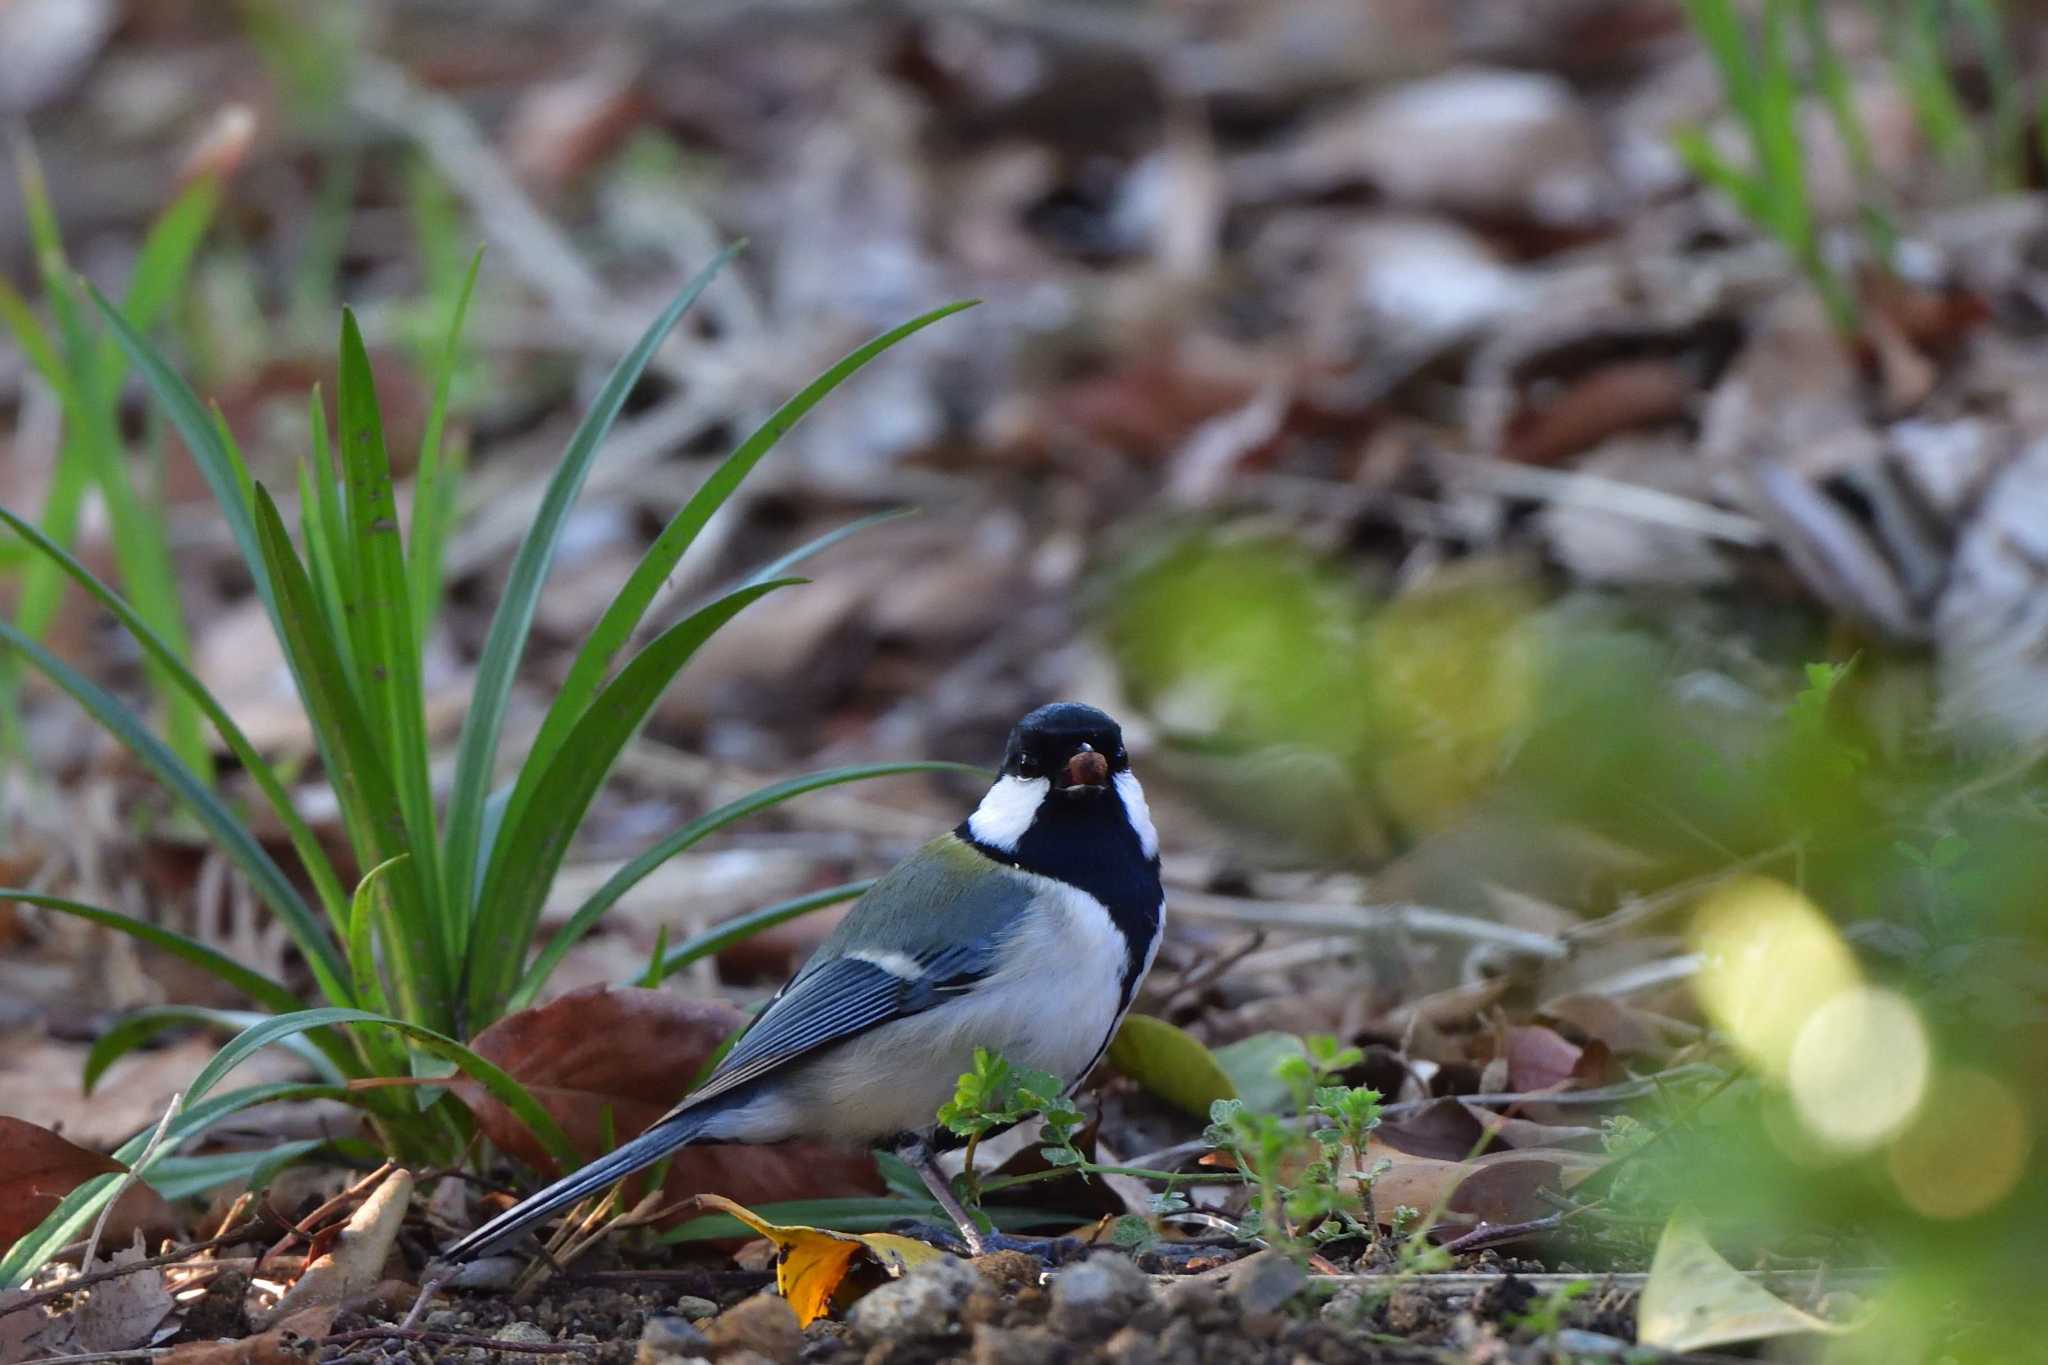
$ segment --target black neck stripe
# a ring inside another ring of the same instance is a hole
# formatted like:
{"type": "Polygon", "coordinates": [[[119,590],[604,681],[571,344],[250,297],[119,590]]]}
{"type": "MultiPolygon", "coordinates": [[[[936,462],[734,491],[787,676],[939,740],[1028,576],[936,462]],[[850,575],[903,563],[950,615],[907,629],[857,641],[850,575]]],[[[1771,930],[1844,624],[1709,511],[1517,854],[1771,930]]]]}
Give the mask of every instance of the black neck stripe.
{"type": "Polygon", "coordinates": [[[957,836],[996,862],[1057,880],[1089,894],[1104,905],[1127,946],[1118,1013],[1129,1006],[1160,927],[1163,893],[1158,856],[1147,856],[1122,807],[1120,796],[1113,791],[1094,796],[1049,795],[1014,850],[1007,852],[976,839],[965,821],[956,830],[957,836]]]}

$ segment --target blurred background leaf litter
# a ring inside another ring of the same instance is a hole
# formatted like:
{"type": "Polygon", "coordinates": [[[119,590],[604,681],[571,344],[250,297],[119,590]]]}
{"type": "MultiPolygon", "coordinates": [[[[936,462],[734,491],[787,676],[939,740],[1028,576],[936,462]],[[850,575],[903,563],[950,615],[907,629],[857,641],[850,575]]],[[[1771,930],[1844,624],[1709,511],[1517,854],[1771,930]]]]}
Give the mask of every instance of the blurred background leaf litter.
{"type": "MultiPolygon", "coordinates": [[[[573,21],[545,4],[16,0],[0,9],[0,100],[13,148],[0,193],[0,501],[114,588],[233,716],[349,889],[360,878],[311,721],[201,469],[91,302],[87,281],[186,376],[295,527],[313,383],[335,393],[337,310],[354,310],[407,534],[435,526],[439,610],[420,602],[420,722],[436,812],[459,786],[457,747],[511,562],[581,414],[664,305],[730,242],[750,243],[650,357],[566,520],[503,711],[508,754],[532,741],[589,633],[673,515],[776,406],[862,342],[956,298],[986,301],[883,355],[790,430],[653,594],[637,645],[784,553],[874,512],[917,511],[824,548],[796,587],[720,630],[648,711],[536,915],[551,934],[665,837],[766,783],[844,765],[940,759],[985,766],[1024,709],[1074,695],[1123,717],[1164,834],[1176,925],[1142,1004],[1219,1049],[1268,1033],[1335,1036],[1401,1059],[1399,1101],[1505,1090],[1513,1030],[1539,1027],[1590,1053],[1582,1088],[1710,1061],[1734,1078],[1710,1094],[1676,1088],[1628,1116],[1660,1135],[1592,1192],[1649,1224],[1689,1201],[1724,1255],[1897,1269],[1880,1311],[1900,1357],[2002,1358],[2040,1269],[2042,1033],[2048,991],[2041,756],[2048,738],[2047,57],[2031,0],[1506,0],[1486,3],[597,5],[573,21]],[[486,248],[459,345],[444,344],[478,244],[486,248]]],[[[303,991],[313,968],[214,838],[14,650],[3,661],[5,884],[135,913],[303,991]]],[[[152,1124],[217,1041],[196,1025],[161,1032],[80,1094],[90,1050],[137,1007],[239,1010],[250,1002],[181,959],[18,901],[0,907],[0,1108],[107,1149],[152,1124]]],[[[971,778],[906,772],[804,797],[659,863],[556,961],[543,994],[658,977],[649,961],[738,915],[858,882],[959,816],[971,778]]],[[[310,894],[292,835],[152,656],[20,536],[0,536],[0,614],[25,637],[135,711],[310,894]]],[[[725,1004],[757,999],[830,924],[826,908],[681,962],[666,987],[725,1004]]],[[[1125,1136],[1186,1136],[1112,1085],[1125,1136]]],[[[315,1099],[248,1142],[320,1132],[315,1099]]],[[[298,1079],[304,1060],[262,1053],[247,1079],[298,1079]]]]}

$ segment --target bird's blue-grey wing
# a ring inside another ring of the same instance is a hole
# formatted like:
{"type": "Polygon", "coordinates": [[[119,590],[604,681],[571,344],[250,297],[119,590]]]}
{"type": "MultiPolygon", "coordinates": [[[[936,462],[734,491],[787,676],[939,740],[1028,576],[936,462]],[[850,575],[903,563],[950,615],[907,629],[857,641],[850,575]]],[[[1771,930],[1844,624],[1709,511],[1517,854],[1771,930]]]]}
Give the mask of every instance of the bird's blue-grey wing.
{"type": "Polygon", "coordinates": [[[1012,933],[1028,911],[1034,890],[1022,879],[1002,872],[981,853],[949,834],[931,842],[878,882],[728,1052],[713,1075],[684,1101],[684,1108],[729,1091],[827,1045],[846,1040],[886,1022],[918,1013],[986,978],[999,965],[1012,933]]]}

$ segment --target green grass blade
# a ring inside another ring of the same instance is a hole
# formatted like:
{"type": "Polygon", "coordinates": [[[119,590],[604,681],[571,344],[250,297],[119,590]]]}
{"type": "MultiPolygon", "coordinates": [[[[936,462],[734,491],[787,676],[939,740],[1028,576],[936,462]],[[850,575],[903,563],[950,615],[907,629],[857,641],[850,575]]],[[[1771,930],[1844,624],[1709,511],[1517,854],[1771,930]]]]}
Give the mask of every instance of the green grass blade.
{"type": "Polygon", "coordinates": [[[316,382],[309,394],[309,426],[312,450],[306,465],[313,498],[301,511],[308,528],[307,545],[310,572],[334,639],[348,641],[348,647],[338,651],[353,694],[363,694],[355,663],[367,651],[359,640],[361,624],[346,607],[359,593],[359,573],[339,490],[339,480],[329,441],[327,416],[320,387],[316,382]]]}
{"type": "Polygon", "coordinates": [[[132,752],[170,791],[187,805],[232,862],[248,878],[259,897],[280,918],[331,999],[347,1000],[345,964],[315,915],[286,876],[241,820],[117,699],[13,627],[0,622],[0,644],[10,646],[80,703],[102,727],[132,752]]]}
{"type": "Polygon", "coordinates": [[[1684,0],[1684,9],[1696,34],[1700,37],[1715,64],[1735,111],[1747,121],[1753,117],[1758,84],[1755,58],[1735,0],[1684,0]]]}
{"type": "Polygon", "coordinates": [[[580,1158],[557,1123],[519,1083],[501,1069],[454,1040],[426,1026],[357,1009],[321,1008],[269,1019],[251,1026],[223,1047],[195,1077],[187,1093],[188,1101],[200,1100],[233,1068],[261,1049],[308,1030],[346,1024],[366,1024],[398,1032],[422,1050],[452,1062],[525,1123],[550,1154],[570,1167],[580,1164],[580,1158]]]}
{"type": "Polygon", "coordinates": [[[692,280],[616,366],[572,438],[517,553],[479,661],[471,702],[464,718],[447,816],[444,873],[451,912],[476,918],[474,871],[478,864],[484,804],[490,792],[502,724],[517,666],[527,641],[539,593],[552,562],[567,515],[597,452],[631,391],[665,337],[714,276],[740,248],[737,244],[726,249],[692,280]]]}
{"type": "Polygon", "coordinates": [[[858,898],[874,885],[876,879],[870,878],[801,895],[734,917],[701,932],[662,953],[647,974],[646,984],[654,987],[669,976],[699,960],[710,957],[765,930],[829,906],[858,898]]]}
{"type": "Polygon", "coordinates": [[[300,1139],[265,1148],[192,1157],[171,1157],[154,1162],[147,1182],[160,1196],[172,1200],[194,1197],[237,1181],[252,1190],[264,1190],[275,1176],[298,1159],[326,1145],[325,1139],[300,1139]]]}
{"type": "Polygon", "coordinates": [[[6,524],[109,611],[203,713],[267,799],[285,829],[338,934],[342,926],[340,912],[345,903],[340,884],[323,846],[306,824],[273,767],[260,754],[218,700],[124,600],[96,578],[82,563],[33,525],[0,506],[0,523],[6,524]]]}
{"type": "Polygon", "coordinates": [[[523,768],[484,881],[482,903],[494,932],[473,937],[465,969],[470,1022],[477,1028],[496,1017],[516,983],[548,889],[591,800],[622,749],[638,730],[656,700],[698,648],[739,611],[768,593],[802,580],[780,580],[739,589],[696,611],[649,643],[593,702],[546,768],[530,763],[523,768]]]}
{"type": "Polygon", "coordinates": [[[246,490],[246,478],[215,421],[183,379],[96,289],[86,286],[113,335],[185,443],[199,471],[215,497],[280,639],[284,633],[276,599],[258,542],[246,490]]]}
{"type": "Polygon", "coordinates": [[[193,964],[272,1011],[296,1011],[305,1004],[283,984],[198,941],[152,923],[122,913],[81,902],[14,888],[0,888],[0,901],[19,901],[106,926],[193,964]]]}
{"type": "Polygon", "coordinates": [[[985,778],[983,771],[943,762],[903,762],[838,768],[805,775],[766,786],[708,812],[680,828],[618,870],[574,912],[525,972],[510,1002],[513,1009],[530,1004],[562,957],[622,896],[669,859],[722,829],[778,804],[813,791],[874,778],[920,772],[963,772],[985,778]]]}
{"type": "Polygon", "coordinates": [[[0,277],[0,320],[14,336],[33,369],[55,390],[60,390],[69,380],[59,358],[59,354],[47,331],[36,317],[25,299],[4,277],[0,277]]]}
{"type": "MultiPolygon", "coordinates": [[[[375,953],[375,929],[378,923],[391,923],[395,913],[381,878],[402,859],[393,858],[377,865],[362,877],[352,899],[346,941],[352,981],[359,1006],[374,1013],[389,1014],[390,1008],[382,974],[375,953]]],[[[378,1032],[359,1034],[366,1060],[378,1075],[405,1075],[407,1063],[404,1051],[378,1032]]]]}
{"type": "Polygon", "coordinates": [[[1824,0],[1796,0],[1815,79],[1848,155],[1855,178],[1866,186],[1874,184],[1878,177],[1867,131],[1855,101],[1854,84],[1828,32],[1824,0]]]}
{"type": "Polygon", "coordinates": [[[461,335],[483,256],[481,245],[472,256],[459,290],[436,371],[431,402],[420,446],[414,490],[412,533],[408,565],[416,639],[426,640],[437,614],[442,588],[442,566],[449,515],[453,507],[451,475],[456,471],[446,463],[442,446],[447,407],[461,356],[461,335]]]}
{"type": "MultiPolygon", "coordinates": [[[[213,220],[219,198],[217,184],[209,177],[194,182],[160,214],[145,236],[136,258],[121,311],[138,331],[147,332],[161,320],[171,304],[184,296],[193,260],[213,220]]],[[[107,398],[116,396],[120,379],[118,343],[103,336],[101,374],[110,387],[107,398]]]]}
{"type": "MultiPolygon", "coordinates": [[[[266,1014],[189,1005],[170,1005],[141,1008],[127,1013],[95,1041],[84,1064],[80,1087],[89,1095],[113,1062],[146,1042],[173,1029],[196,1026],[229,1032],[244,1030],[273,1017],[266,1014]]],[[[310,1065],[330,1084],[341,1085],[347,1074],[317,1047],[311,1035],[301,1034],[283,1039],[281,1045],[310,1065]]]]}
{"type": "Polygon", "coordinates": [[[1686,128],[1673,133],[1673,146],[1688,169],[1697,179],[1727,195],[1747,218],[1760,227],[1770,230],[1771,211],[1763,181],[1746,173],[1725,159],[1700,129],[1686,128]]]}
{"type": "Polygon", "coordinates": [[[1987,136],[1989,152],[1985,159],[1992,173],[1992,188],[2004,193],[2024,189],[2026,168],[2023,84],[2005,38],[2005,24],[2000,0],[1957,0],[1963,19],[1983,62],[1992,105],[1992,124],[1987,136]]]}
{"type": "MultiPolygon", "coordinates": [[[[407,876],[427,891],[429,908],[439,902],[438,844],[430,783],[419,647],[413,632],[413,611],[392,475],[367,351],[352,311],[343,309],[337,401],[340,439],[359,580],[354,604],[363,628],[359,641],[367,647],[355,671],[363,708],[385,742],[385,762],[394,784],[415,870],[407,876]]],[[[455,958],[463,917],[435,913],[444,975],[455,958]]]]}
{"type": "Polygon", "coordinates": [[[873,527],[914,514],[915,508],[896,508],[859,518],[799,546],[756,570],[743,581],[749,585],[784,576],[788,571],[809,559],[873,527]]]}
{"type": "Polygon", "coordinates": [[[974,305],[971,300],[940,307],[889,331],[851,352],[786,402],[759,427],[705,480],[652,544],[581,646],[537,733],[527,761],[546,764],[594,696],[612,664],[640,624],[649,605],[704,526],[775,444],[834,389],[890,348],[931,324],[974,305]]]}
{"type": "MultiPolygon", "coordinates": [[[[118,1191],[121,1176],[109,1174],[89,1180],[67,1195],[44,1221],[15,1244],[0,1261],[0,1291],[15,1288],[65,1246],[77,1239],[118,1191]]],[[[182,1143],[225,1118],[259,1104],[307,1099],[351,1099],[349,1092],[331,1086],[284,1083],[246,1087],[197,1104],[188,1103],[171,1121],[157,1159],[168,1159],[182,1143]]],[[[152,1124],[113,1152],[115,1159],[132,1165],[140,1159],[157,1125],[152,1124]]]]}
{"type": "MultiPolygon", "coordinates": [[[[292,546],[269,492],[258,485],[255,491],[255,520],[260,539],[259,551],[280,597],[283,642],[320,743],[323,760],[357,848],[380,862],[412,851],[397,791],[370,734],[369,722],[347,683],[334,638],[324,628],[308,577],[292,546]]],[[[404,1014],[426,1021],[449,1021],[451,998],[438,927],[433,922],[412,860],[394,878],[393,919],[385,939],[404,1014]]]]}
{"type": "MultiPolygon", "coordinates": [[[[881,1196],[789,1201],[756,1205],[751,1210],[765,1220],[779,1225],[816,1227],[850,1233],[882,1232],[906,1218],[945,1222],[945,1216],[934,1202],[881,1196]]],[[[713,1214],[694,1219],[664,1233],[658,1240],[664,1244],[743,1239],[751,1235],[751,1230],[727,1214],[713,1214]]],[[[1014,1230],[1075,1225],[1091,1221],[1090,1217],[1019,1206],[985,1206],[980,1209],[1000,1229],[1014,1230]]]]}

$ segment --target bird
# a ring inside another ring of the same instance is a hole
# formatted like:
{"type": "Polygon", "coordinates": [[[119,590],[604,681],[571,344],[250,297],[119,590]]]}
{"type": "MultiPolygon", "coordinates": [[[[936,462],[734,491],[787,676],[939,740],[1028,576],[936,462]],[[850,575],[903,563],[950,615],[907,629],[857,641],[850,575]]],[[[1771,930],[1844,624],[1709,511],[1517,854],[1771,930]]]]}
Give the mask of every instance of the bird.
{"type": "Polygon", "coordinates": [[[998,775],[971,814],[883,875],[739,1037],[706,1081],[642,1133],[499,1214],[445,1248],[440,1259],[455,1266],[487,1254],[555,1213],[693,1143],[762,1144],[807,1139],[890,1149],[914,1167],[975,1255],[991,1244],[959,1204],[933,1156],[943,1140],[934,1117],[982,1048],[1077,1087],[1105,1053],[1158,951],[1165,918],[1158,835],[1117,721],[1093,706],[1061,701],[1033,709],[1010,732],[998,775]]]}

